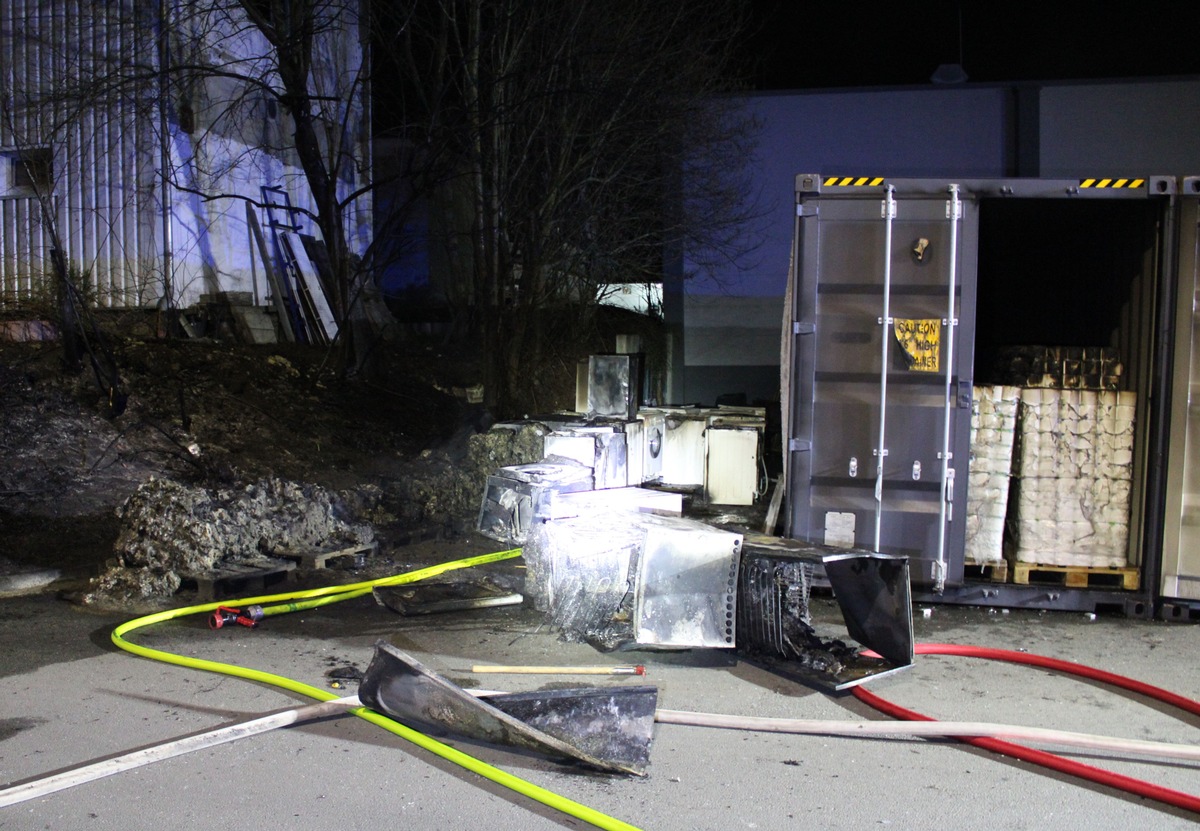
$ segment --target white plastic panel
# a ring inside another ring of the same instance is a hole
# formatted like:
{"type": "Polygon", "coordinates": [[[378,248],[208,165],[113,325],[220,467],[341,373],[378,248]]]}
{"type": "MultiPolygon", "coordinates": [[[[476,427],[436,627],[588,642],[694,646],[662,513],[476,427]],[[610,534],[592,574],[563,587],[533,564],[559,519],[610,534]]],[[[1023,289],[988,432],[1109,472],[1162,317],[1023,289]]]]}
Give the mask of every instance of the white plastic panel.
{"type": "Polygon", "coordinates": [[[728,428],[710,427],[706,434],[707,451],[705,489],[706,500],[711,504],[724,505],[753,505],[757,489],[758,469],[759,431],[754,428],[728,428]]]}

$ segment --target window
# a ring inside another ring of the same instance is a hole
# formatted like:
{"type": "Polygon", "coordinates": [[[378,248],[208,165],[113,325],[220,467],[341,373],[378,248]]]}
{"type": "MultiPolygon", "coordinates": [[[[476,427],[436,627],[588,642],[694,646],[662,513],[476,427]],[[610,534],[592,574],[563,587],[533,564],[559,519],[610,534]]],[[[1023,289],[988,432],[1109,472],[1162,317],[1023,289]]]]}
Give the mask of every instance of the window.
{"type": "Polygon", "coordinates": [[[49,148],[39,147],[3,152],[8,167],[7,176],[7,195],[32,195],[37,192],[46,193],[53,189],[53,154],[49,148]]]}

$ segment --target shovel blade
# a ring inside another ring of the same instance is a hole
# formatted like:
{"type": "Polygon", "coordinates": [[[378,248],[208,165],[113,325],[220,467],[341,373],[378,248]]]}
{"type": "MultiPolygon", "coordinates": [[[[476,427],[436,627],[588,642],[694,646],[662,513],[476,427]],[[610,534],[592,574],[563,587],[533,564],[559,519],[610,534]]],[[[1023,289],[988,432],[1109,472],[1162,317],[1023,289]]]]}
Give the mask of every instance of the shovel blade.
{"type": "Polygon", "coordinates": [[[478,699],[422,665],[415,658],[380,640],[358,691],[362,703],[415,729],[440,735],[450,734],[477,741],[517,748],[603,771],[645,775],[658,691],[653,687],[565,690],[534,693],[499,694],[478,699]]]}
{"type": "Polygon", "coordinates": [[[648,763],[657,699],[657,687],[643,685],[630,687],[565,689],[524,693],[507,693],[489,696],[483,700],[525,724],[579,749],[592,758],[605,760],[627,772],[643,773],[648,763]]]}

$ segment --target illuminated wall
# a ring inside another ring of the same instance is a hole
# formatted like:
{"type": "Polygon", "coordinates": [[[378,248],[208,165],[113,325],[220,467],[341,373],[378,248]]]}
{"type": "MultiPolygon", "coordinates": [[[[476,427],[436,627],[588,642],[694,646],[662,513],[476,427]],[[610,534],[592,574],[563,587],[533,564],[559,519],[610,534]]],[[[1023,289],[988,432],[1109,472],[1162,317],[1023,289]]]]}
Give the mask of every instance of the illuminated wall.
{"type": "MultiPolygon", "coordinates": [[[[0,308],[36,304],[49,293],[49,252],[57,240],[71,269],[83,275],[89,301],[108,307],[155,306],[170,292],[170,303],[183,308],[214,292],[242,292],[265,304],[267,290],[262,263],[247,224],[247,199],[262,202],[262,186],[282,189],[296,208],[312,211],[310,193],[290,144],[290,120],[269,90],[280,88],[265,38],[243,19],[177,0],[165,3],[166,17],[160,20],[158,0],[111,0],[105,4],[75,0],[0,0],[0,96],[10,103],[0,115],[0,308]]],[[[322,109],[323,149],[348,160],[338,188],[345,195],[361,186],[369,152],[362,51],[356,18],[349,14],[321,23],[310,86],[322,109]]],[[[369,198],[347,212],[351,249],[362,253],[371,239],[369,198]]],[[[311,220],[296,213],[302,232],[320,236],[311,220]]],[[[266,225],[266,212],[254,207],[259,223],[266,225]]]]}

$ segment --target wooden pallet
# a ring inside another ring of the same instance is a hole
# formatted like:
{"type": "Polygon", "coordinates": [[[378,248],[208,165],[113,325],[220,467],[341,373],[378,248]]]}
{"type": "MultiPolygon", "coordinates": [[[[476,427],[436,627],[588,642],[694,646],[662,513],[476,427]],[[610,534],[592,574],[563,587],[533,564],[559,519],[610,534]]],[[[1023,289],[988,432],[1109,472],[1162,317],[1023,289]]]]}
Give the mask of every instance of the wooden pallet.
{"type": "Polygon", "coordinates": [[[1006,583],[1008,579],[1009,565],[1008,561],[1003,559],[992,561],[964,561],[964,576],[971,578],[984,579],[994,583],[1006,583]]]}
{"type": "Polygon", "coordinates": [[[328,551],[279,552],[279,556],[298,562],[301,567],[308,569],[322,569],[327,568],[330,560],[346,557],[353,557],[357,560],[361,557],[368,557],[374,552],[376,546],[372,543],[328,551]]]}
{"type": "Polygon", "coordinates": [[[1138,589],[1140,584],[1140,570],[1136,567],[1116,567],[1112,568],[1096,567],[1049,565],[1014,561],[1013,582],[1017,584],[1050,583],[1071,588],[1093,588],[1110,587],[1133,591],[1138,589]]]}
{"type": "Polygon", "coordinates": [[[292,572],[296,567],[293,562],[263,558],[243,563],[228,563],[210,572],[182,575],[185,584],[194,583],[196,588],[196,601],[202,603],[212,602],[219,599],[264,593],[269,586],[289,580],[292,572]]]}

